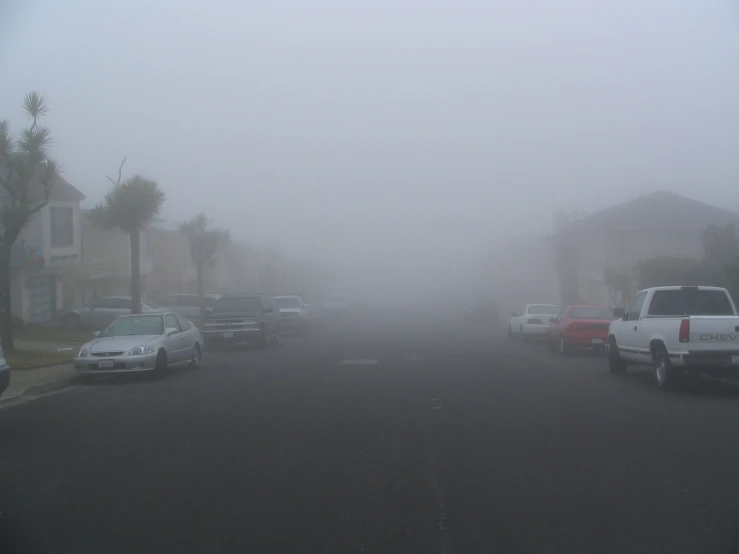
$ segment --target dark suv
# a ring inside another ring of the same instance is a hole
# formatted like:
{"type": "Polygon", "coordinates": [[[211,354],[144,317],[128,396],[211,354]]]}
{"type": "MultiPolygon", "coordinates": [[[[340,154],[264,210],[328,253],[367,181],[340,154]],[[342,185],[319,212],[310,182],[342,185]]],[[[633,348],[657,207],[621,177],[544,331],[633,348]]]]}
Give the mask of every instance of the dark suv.
{"type": "Polygon", "coordinates": [[[275,310],[274,299],[270,296],[259,294],[234,294],[220,297],[213,307],[213,311],[207,315],[203,331],[206,349],[212,350],[220,345],[246,342],[266,345],[270,340],[279,338],[279,313],[275,310]]]}

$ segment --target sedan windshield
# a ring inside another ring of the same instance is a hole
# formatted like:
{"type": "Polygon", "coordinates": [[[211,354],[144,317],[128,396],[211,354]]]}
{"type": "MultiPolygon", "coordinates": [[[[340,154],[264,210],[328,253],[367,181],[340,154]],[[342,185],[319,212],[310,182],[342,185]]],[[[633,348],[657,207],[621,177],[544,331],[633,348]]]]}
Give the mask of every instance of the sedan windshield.
{"type": "Polygon", "coordinates": [[[98,336],[101,337],[114,337],[144,335],[160,335],[164,334],[163,318],[159,315],[151,315],[147,316],[122,317],[115,320],[108,325],[98,336]]]}
{"type": "Polygon", "coordinates": [[[235,297],[222,297],[217,300],[214,307],[214,311],[249,311],[261,313],[262,307],[262,299],[258,296],[251,296],[235,297]]]}
{"type": "Polygon", "coordinates": [[[530,305],[527,312],[529,314],[545,314],[549,315],[550,314],[554,315],[559,313],[559,307],[552,305],[530,305]]]}
{"type": "Polygon", "coordinates": [[[276,297],[275,300],[278,308],[284,308],[288,309],[295,308],[295,309],[300,308],[300,303],[298,297],[276,297]]]}
{"type": "Polygon", "coordinates": [[[573,319],[584,319],[607,320],[612,320],[617,319],[613,316],[613,312],[609,309],[597,307],[582,307],[580,308],[573,308],[570,313],[570,317],[573,319]]]}

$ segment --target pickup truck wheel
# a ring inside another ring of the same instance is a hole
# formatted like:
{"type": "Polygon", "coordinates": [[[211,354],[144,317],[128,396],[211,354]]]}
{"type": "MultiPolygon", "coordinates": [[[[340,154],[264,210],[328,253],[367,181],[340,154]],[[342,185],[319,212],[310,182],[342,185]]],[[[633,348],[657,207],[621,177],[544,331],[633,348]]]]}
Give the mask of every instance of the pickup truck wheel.
{"type": "Polygon", "coordinates": [[[663,346],[658,346],[653,354],[653,374],[657,387],[663,390],[670,390],[675,388],[678,384],[680,376],[670,362],[668,354],[663,346]]]}
{"type": "Polygon", "coordinates": [[[608,355],[609,371],[615,375],[622,375],[626,372],[627,366],[626,362],[621,358],[615,339],[611,338],[609,342],[608,355]]]}

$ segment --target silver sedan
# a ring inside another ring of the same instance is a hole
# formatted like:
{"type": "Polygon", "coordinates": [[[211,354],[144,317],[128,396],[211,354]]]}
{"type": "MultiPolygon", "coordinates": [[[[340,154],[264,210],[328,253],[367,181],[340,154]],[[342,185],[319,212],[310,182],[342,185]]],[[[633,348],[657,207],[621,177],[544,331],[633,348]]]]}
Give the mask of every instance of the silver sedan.
{"type": "Polygon", "coordinates": [[[97,334],[95,339],[83,345],[74,361],[75,371],[81,375],[95,375],[119,373],[152,372],[161,375],[171,364],[188,363],[192,367],[196,367],[200,364],[202,349],[202,336],[198,328],[178,314],[167,312],[159,314],[138,314],[119,317],[97,334]]]}

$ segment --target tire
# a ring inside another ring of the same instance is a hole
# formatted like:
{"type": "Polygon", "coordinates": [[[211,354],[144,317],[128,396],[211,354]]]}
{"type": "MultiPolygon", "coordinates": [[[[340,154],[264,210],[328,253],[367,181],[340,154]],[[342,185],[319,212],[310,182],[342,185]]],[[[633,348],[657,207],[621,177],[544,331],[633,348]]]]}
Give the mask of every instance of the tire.
{"type": "Polygon", "coordinates": [[[74,313],[69,313],[64,316],[63,322],[65,327],[70,328],[76,328],[81,326],[81,318],[78,314],[74,313]]]}
{"type": "Polygon", "coordinates": [[[560,338],[558,345],[558,350],[561,355],[566,355],[570,353],[571,349],[567,344],[565,340],[563,334],[560,338]]]}
{"type": "Polygon", "coordinates": [[[615,375],[623,375],[627,369],[627,364],[620,356],[615,338],[611,337],[609,340],[608,359],[608,363],[610,372],[615,375]]]}
{"type": "Polygon", "coordinates": [[[674,390],[680,383],[680,375],[676,369],[672,366],[664,346],[661,345],[656,347],[653,353],[653,375],[655,383],[660,390],[674,390]]]}
{"type": "Polygon", "coordinates": [[[199,344],[195,344],[193,351],[193,354],[189,363],[189,367],[192,369],[197,369],[200,365],[202,355],[199,344]]]}
{"type": "Polygon", "coordinates": [[[153,373],[154,378],[156,379],[160,378],[166,373],[168,366],[167,354],[164,350],[160,350],[157,355],[154,372],[153,373]]]}

